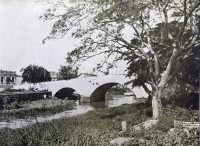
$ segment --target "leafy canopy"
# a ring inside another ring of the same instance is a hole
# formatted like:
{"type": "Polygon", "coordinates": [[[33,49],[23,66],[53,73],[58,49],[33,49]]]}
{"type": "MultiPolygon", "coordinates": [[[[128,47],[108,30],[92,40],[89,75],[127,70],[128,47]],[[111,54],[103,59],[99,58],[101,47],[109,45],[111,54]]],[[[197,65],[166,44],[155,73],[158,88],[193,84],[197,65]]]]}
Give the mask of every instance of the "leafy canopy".
{"type": "Polygon", "coordinates": [[[49,81],[51,81],[51,77],[49,72],[44,68],[39,66],[34,65],[30,65],[24,69],[21,69],[22,73],[23,71],[22,76],[23,79],[22,82],[35,83],[49,81]]]}
{"type": "MultiPolygon", "coordinates": [[[[61,0],[53,7],[47,10],[42,19],[49,20],[55,19],[56,21],[50,34],[43,42],[45,43],[47,39],[61,38],[67,34],[71,34],[71,36],[82,42],[77,46],[78,47],[69,53],[68,52],[67,62],[79,65],[84,61],[96,56],[102,56],[105,58],[97,65],[96,72],[102,69],[102,66],[107,65],[107,70],[115,66],[113,64],[119,60],[126,60],[128,63],[128,76],[134,76],[133,83],[136,86],[146,86],[147,83],[151,85],[153,90],[162,89],[167,86],[168,82],[178,76],[177,72],[180,71],[180,67],[183,62],[187,62],[186,58],[192,55],[192,48],[197,47],[200,42],[199,38],[198,23],[200,4],[200,0],[182,0],[178,1],[172,0],[130,0],[93,0],[83,1],[72,4],[68,4],[61,0]],[[58,7],[64,8],[64,13],[58,14],[58,7]]],[[[149,91],[147,87],[145,91],[149,91]]]]}
{"type": "Polygon", "coordinates": [[[59,71],[59,75],[63,78],[61,79],[68,80],[74,78],[76,78],[78,75],[78,68],[74,69],[72,69],[74,68],[70,65],[66,66],[61,66],[59,71]]]}

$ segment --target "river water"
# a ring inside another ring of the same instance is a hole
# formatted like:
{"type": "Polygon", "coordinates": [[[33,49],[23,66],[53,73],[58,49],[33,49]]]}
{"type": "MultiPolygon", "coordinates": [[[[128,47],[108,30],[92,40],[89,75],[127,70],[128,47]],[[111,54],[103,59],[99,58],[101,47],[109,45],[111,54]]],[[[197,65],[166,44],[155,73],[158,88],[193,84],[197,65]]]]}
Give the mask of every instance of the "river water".
{"type": "Polygon", "coordinates": [[[77,100],[77,105],[74,109],[65,111],[60,113],[49,116],[38,117],[36,118],[22,119],[18,119],[13,121],[7,122],[0,122],[0,129],[4,128],[5,127],[14,129],[19,128],[21,128],[28,125],[33,124],[37,122],[43,122],[50,121],[54,119],[59,119],[59,118],[76,116],[82,114],[83,114],[89,111],[94,110],[98,108],[106,108],[118,106],[124,104],[131,104],[136,102],[136,101],[133,96],[120,95],[116,95],[112,94],[113,95],[108,98],[107,98],[105,102],[89,103],[85,103],[80,105],[77,100]]]}

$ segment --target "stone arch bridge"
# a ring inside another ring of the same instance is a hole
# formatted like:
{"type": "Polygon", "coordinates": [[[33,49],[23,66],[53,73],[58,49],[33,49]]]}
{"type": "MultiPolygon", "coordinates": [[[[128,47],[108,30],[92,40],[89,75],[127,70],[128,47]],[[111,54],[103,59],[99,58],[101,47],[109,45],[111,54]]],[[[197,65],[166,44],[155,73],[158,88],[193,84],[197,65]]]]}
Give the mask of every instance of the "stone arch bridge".
{"type": "MultiPolygon", "coordinates": [[[[109,89],[118,84],[122,84],[123,85],[129,81],[130,81],[130,78],[126,77],[126,75],[97,75],[99,76],[94,76],[86,77],[80,76],[80,77],[68,80],[61,80],[57,81],[45,82],[33,84],[28,84],[18,85],[14,86],[14,89],[27,89],[34,88],[40,90],[47,90],[51,92],[52,92],[52,96],[59,96],[60,93],[64,96],[66,97],[73,94],[75,90],[78,94],[80,94],[82,102],[83,101],[91,102],[98,101],[104,101],[105,99],[105,95],[109,89]]],[[[127,86],[133,91],[137,98],[146,97],[148,96],[145,91],[141,88],[131,88],[131,84],[127,86]]]]}

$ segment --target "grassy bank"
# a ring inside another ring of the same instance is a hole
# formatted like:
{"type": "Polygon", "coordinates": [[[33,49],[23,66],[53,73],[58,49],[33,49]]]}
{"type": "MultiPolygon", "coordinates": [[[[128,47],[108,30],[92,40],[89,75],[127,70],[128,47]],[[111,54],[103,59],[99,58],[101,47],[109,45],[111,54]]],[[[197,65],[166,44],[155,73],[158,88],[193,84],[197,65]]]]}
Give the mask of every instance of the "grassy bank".
{"type": "Polygon", "coordinates": [[[32,101],[27,101],[16,103],[18,105],[16,105],[12,107],[17,107],[19,108],[14,108],[11,110],[0,110],[0,121],[9,121],[15,119],[32,117],[45,116],[46,116],[54,114],[65,111],[65,110],[69,110],[73,108],[76,105],[74,101],[63,100],[59,99],[40,99],[42,100],[32,101]]]}
{"type": "MultiPolygon", "coordinates": [[[[123,133],[122,135],[127,136],[136,136],[131,127],[142,122],[150,118],[151,116],[151,109],[142,104],[136,105],[127,105],[106,109],[100,109],[92,111],[80,116],[73,117],[54,120],[50,122],[44,123],[40,123],[20,129],[16,129],[14,130],[6,128],[0,130],[0,139],[5,139],[2,141],[0,141],[0,145],[4,146],[5,145],[14,146],[32,145],[55,146],[55,145],[59,146],[63,145],[68,146],[104,146],[108,145],[108,142],[114,138],[121,135],[119,133],[121,130],[121,122],[125,120],[128,124],[128,131],[123,133]]],[[[195,120],[194,118],[197,114],[197,112],[178,108],[174,109],[168,107],[164,109],[164,114],[163,118],[182,120],[188,121],[195,120]]],[[[161,129],[166,120],[160,124],[159,131],[165,131],[161,129]]],[[[166,131],[173,126],[169,122],[167,127],[166,131]]],[[[134,142],[129,144],[134,146],[134,142]]]]}
{"type": "Polygon", "coordinates": [[[40,123],[20,129],[13,130],[11,129],[0,129],[0,138],[5,140],[4,141],[0,141],[0,145],[13,145],[17,146],[28,145],[46,145],[50,146],[61,145],[63,144],[69,146],[75,145],[80,146],[103,145],[107,145],[108,141],[117,136],[119,131],[121,130],[121,121],[126,120],[130,125],[134,125],[146,120],[148,118],[146,115],[146,109],[144,109],[143,105],[139,105],[135,106],[131,105],[126,105],[126,106],[107,109],[100,109],[92,111],[80,116],[69,118],[65,118],[56,120],[46,123],[40,123]],[[139,117],[141,118],[134,118],[139,117]]]}
{"type": "Polygon", "coordinates": [[[164,113],[163,117],[161,117],[158,123],[154,126],[149,129],[145,129],[143,128],[139,131],[134,129],[133,127],[128,129],[127,131],[123,133],[124,138],[125,137],[131,137],[132,139],[131,141],[123,143],[125,144],[123,145],[130,146],[181,146],[198,146],[200,145],[199,132],[199,128],[186,129],[182,126],[174,127],[174,120],[188,122],[199,122],[198,111],[185,109],[181,108],[172,108],[169,106],[165,108],[164,109],[164,113]]]}

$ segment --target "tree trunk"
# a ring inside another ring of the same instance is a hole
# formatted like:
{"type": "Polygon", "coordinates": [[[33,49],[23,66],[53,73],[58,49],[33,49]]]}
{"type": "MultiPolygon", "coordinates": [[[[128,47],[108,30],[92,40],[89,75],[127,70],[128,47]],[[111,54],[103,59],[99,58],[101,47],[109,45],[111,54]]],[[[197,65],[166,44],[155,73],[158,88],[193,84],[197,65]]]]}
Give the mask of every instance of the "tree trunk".
{"type": "Polygon", "coordinates": [[[161,115],[162,117],[162,110],[161,95],[162,91],[160,89],[156,89],[158,90],[153,91],[152,99],[152,103],[153,115],[153,119],[158,119],[161,115]]]}

